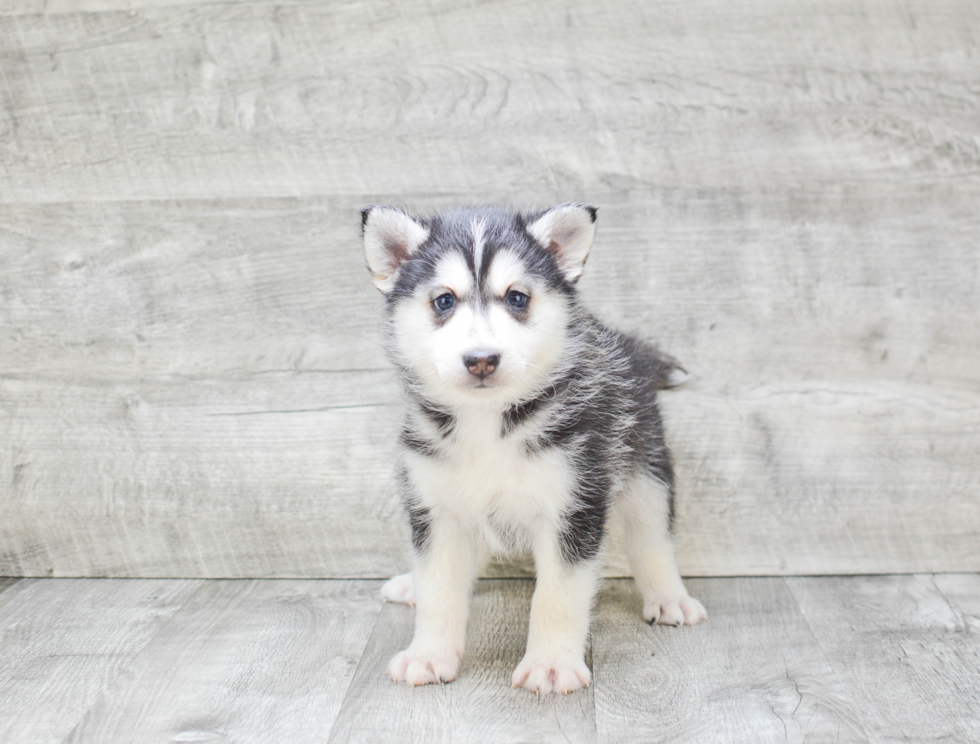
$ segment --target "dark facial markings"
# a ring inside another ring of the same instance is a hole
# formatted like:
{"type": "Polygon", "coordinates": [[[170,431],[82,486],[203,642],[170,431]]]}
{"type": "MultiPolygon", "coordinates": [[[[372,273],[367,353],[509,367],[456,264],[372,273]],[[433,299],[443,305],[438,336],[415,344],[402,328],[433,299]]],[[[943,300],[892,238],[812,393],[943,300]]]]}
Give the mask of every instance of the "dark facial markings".
{"type": "MultiPolygon", "coordinates": [[[[465,304],[473,305],[476,312],[486,316],[492,303],[501,304],[518,322],[526,322],[532,299],[528,291],[511,287],[504,291],[502,296],[492,296],[484,281],[478,292],[471,296],[459,296],[446,286],[430,291],[430,304],[437,325],[441,326],[452,316],[458,306],[465,304]]],[[[472,255],[466,255],[471,274],[475,269],[472,255]]],[[[488,269],[486,263],[481,268],[481,275],[485,275],[488,269]]]]}
{"type": "Polygon", "coordinates": [[[429,238],[402,263],[394,289],[386,295],[386,306],[390,312],[398,302],[417,296],[420,286],[431,280],[434,270],[443,257],[454,252],[460,254],[477,280],[476,284],[479,292],[484,292],[489,270],[497,253],[504,250],[514,253],[521,261],[528,276],[533,276],[549,291],[568,293],[574,289],[563,275],[553,255],[545,247],[538,244],[527,231],[527,225],[539,217],[540,213],[516,213],[506,209],[489,207],[450,210],[418,221],[429,233],[429,238]],[[472,225],[475,218],[483,223],[482,243],[483,249],[478,272],[474,253],[475,245],[472,225]]]}
{"type": "MultiPolygon", "coordinates": [[[[491,297],[482,292],[476,300],[475,310],[486,317],[491,303],[501,304],[517,321],[523,323],[527,321],[530,312],[531,298],[528,294],[517,290],[509,290],[501,297],[491,297]]],[[[472,302],[466,298],[459,299],[451,292],[443,292],[430,302],[436,324],[440,326],[447,322],[460,304],[472,302]]]]}
{"type": "Polygon", "coordinates": [[[528,234],[526,222],[531,215],[517,214],[491,208],[452,210],[425,221],[430,237],[403,265],[396,289],[389,298],[389,303],[417,292],[436,272],[441,261],[453,254],[462,258],[473,280],[473,289],[463,297],[448,287],[429,287],[432,318],[436,328],[446,323],[464,303],[484,317],[495,304],[500,304],[518,322],[526,322],[535,302],[524,283],[509,287],[500,296],[492,292],[489,285],[496,259],[505,253],[517,259],[525,276],[534,277],[536,288],[539,284],[544,291],[564,291],[568,289],[552,255],[528,234]],[[478,231],[473,229],[477,221],[481,227],[478,231]]]}

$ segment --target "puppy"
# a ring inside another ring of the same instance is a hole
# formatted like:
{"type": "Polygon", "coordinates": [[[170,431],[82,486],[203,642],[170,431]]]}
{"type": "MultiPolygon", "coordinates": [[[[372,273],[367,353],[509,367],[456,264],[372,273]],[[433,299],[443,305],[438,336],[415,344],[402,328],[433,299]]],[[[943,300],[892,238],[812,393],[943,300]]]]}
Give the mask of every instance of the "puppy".
{"type": "Polygon", "coordinates": [[[395,577],[382,588],[385,599],[417,605],[414,641],[390,661],[387,674],[412,686],[454,680],[459,673],[473,582],[489,557],[531,551],[537,575],[525,655],[513,674],[512,683],[536,692],[568,692],[590,685],[591,673],[584,660],[591,604],[598,585],[606,524],[614,517],[623,522],[628,557],[644,602],[643,619],[669,625],[694,624],[707,617],[703,606],[686,592],[675,563],[673,541],[673,470],[657,405],[657,388],[681,383],[687,374],[669,357],[602,324],[582,307],[575,287],[595,236],[596,209],[581,204],[564,204],[543,212],[519,213],[503,208],[456,209],[421,220],[392,207],[372,206],[362,210],[363,243],[374,285],[385,294],[386,347],[401,379],[406,401],[400,444],[399,488],[411,527],[414,561],[413,573],[395,577]]]}

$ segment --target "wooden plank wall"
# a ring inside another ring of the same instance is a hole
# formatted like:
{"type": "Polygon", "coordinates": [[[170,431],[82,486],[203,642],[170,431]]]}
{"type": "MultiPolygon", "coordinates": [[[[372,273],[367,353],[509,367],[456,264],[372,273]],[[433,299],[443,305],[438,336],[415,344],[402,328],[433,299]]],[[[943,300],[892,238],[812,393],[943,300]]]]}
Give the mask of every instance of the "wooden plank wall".
{"type": "MultiPolygon", "coordinates": [[[[362,264],[357,210],[366,203],[395,203],[421,212],[457,203],[549,204],[578,199],[600,207],[599,235],[581,287],[591,306],[612,324],[659,341],[695,374],[693,383],[663,396],[670,438],[678,459],[680,558],[683,573],[698,576],[980,571],[980,70],[980,6],[970,0],[729,3],[707,0],[677,4],[564,2],[230,3],[63,0],[46,4],[1,0],[0,19],[0,576],[381,577],[407,568],[406,535],[391,478],[397,391],[379,347],[379,299],[362,264]]],[[[622,576],[624,565],[614,550],[609,573],[622,576]]],[[[522,574],[521,566],[496,566],[494,575],[522,574]]]]}

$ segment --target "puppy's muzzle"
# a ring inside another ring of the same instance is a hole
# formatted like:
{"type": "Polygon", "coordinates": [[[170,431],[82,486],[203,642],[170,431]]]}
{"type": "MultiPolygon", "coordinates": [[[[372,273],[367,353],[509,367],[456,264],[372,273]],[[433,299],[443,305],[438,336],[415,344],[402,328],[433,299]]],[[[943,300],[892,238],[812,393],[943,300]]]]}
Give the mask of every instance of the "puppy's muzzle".
{"type": "Polygon", "coordinates": [[[485,350],[470,352],[469,354],[463,356],[463,362],[469,373],[483,380],[494,372],[500,363],[500,355],[496,352],[485,350]]]}

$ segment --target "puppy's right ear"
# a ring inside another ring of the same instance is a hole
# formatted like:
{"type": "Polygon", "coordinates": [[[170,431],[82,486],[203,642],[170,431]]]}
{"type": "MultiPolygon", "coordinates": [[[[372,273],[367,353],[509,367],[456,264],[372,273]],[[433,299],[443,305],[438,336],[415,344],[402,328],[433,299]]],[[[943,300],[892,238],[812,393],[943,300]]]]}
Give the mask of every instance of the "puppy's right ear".
{"type": "Polygon", "coordinates": [[[376,287],[387,295],[394,287],[401,264],[421,246],[429,236],[428,230],[420,223],[397,208],[384,206],[369,206],[361,211],[362,219],[362,234],[367,263],[376,287]]]}
{"type": "Polygon", "coordinates": [[[575,283],[581,274],[595,235],[596,209],[590,206],[574,203],[566,203],[553,208],[540,215],[527,228],[532,237],[553,255],[562,273],[569,282],[575,283]]]}

